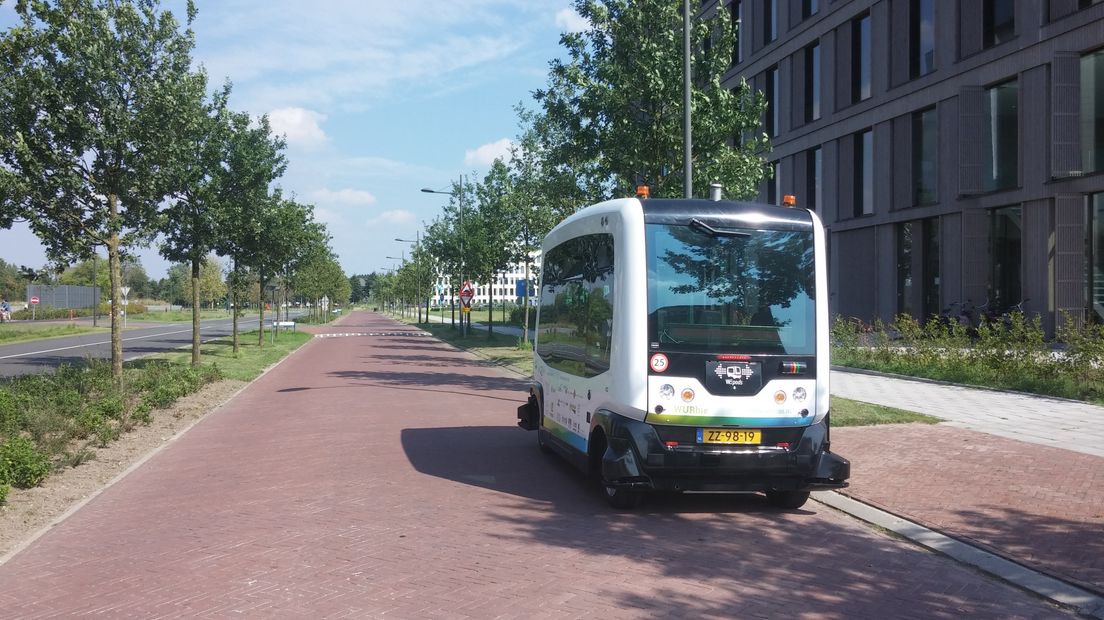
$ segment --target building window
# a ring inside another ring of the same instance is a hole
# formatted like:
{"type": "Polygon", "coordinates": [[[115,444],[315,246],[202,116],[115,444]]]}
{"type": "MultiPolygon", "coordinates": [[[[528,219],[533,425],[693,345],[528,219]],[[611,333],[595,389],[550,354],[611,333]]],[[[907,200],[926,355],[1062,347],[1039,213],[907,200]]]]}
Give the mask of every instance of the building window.
{"type": "Polygon", "coordinates": [[[986,192],[1016,187],[1018,180],[1018,81],[1012,80],[987,89],[983,147],[984,151],[984,180],[986,192]]]}
{"type": "Polygon", "coordinates": [[[818,43],[805,48],[805,121],[810,122],[821,118],[820,99],[820,47],[818,43]]]}
{"type": "Polygon", "coordinates": [[[1104,2],[1104,0],[1079,0],[1079,9],[1087,8],[1095,4],[1100,4],[1098,3],[1104,2]]]}
{"type": "Polygon", "coordinates": [[[918,205],[930,204],[936,202],[938,135],[937,114],[935,108],[930,108],[913,114],[912,133],[913,204],[918,205]]]}
{"type": "Polygon", "coordinates": [[[910,77],[915,78],[925,75],[933,70],[935,65],[934,10],[935,0],[911,0],[910,9],[910,77]]]}
{"type": "Polygon", "coordinates": [[[867,130],[854,135],[854,217],[874,214],[873,175],[873,130],[867,130]]]}
{"type": "Polygon", "coordinates": [[[1020,205],[991,210],[990,215],[990,286],[988,300],[988,308],[1000,309],[1012,306],[1022,301],[1021,274],[1021,253],[1022,223],[1020,205]]]}
{"type": "Polygon", "coordinates": [[[1088,196],[1090,225],[1086,229],[1091,232],[1088,247],[1089,256],[1088,260],[1090,267],[1088,277],[1088,296],[1091,306],[1090,316],[1097,322],[1104,322],[1104,193],[1098,193],[1088,196]]]}
{"type": "Polygon", "coordinates": [[[984,0],[983,11],[983,47],[988,48],[1010,40],[1015,34],[1015,13],[1014,8],[1015,0],[984,0]]]}
{"type": "Polygon", "coordinates": [[[852,21],[852,103],[858,102],[871,97],[871,43],[870,16],[867,14],[852,21]]]}
{"type": "Polygon", "coordinates": [[[764,46],[777,38],[777,19],[776,0],[762,0],[763,8],[763,30],[764,46]]]}
{"type": "Polygon", "coordinates": [[[741,39],[743,15],[743,7],[742,0],[733,0],[729,6],[730,12],[730,18],[733,29],[734,36],[733,47],[733,65],[742,62],[741,39]]]}
{"type": "Polygon", "coordinates": [[[898,224],[896,228],[897,262],[897,314],[913,315],[912,301],[913,297],[912,250],[912,242],[914,222],[904,222],[898,224]]]}
{"type": "Polygon", "coordinates": [[[802,9],[801,11],[802,19],[807,19],[816,14],[819,10],[819,0],[802,0],[802,9]]]}
{"type": "Polygon", "coordinates": [[[768,180],[767,193],[767,204],[781,205],[781,162],[776,161],[771,164],[772,178],[768,180]]]}
{"type": "Polygon", "coordinates": [[[1104,48],[1083,56],[1081,60],[1081,107],[1080,112],[1081,128],[1082,166],[1085,171],[1104,171],[1104,48]]]}
{"type": "Polygon", "coordinates": [[[938,316],[941,309],[940,299],[941,295],[940,286],[940,221],[938,217],[934,217],[923,220],[922,292],[923,314],[926,317],[938,316]]]}
{"type": "Polygon", "coordinates": [[[815,211],[822,207],[822,152],[820,146],[806,151],[807,196],[805,200],[808,204],[809,209],[815,211]]]}
{"type": "Polygon", "coordinates": [[[765,89],[767,101],[766,120],[766,131],[767,135],[772,137],[777,135],[779,127],[779,90],[778,67],[772,67],[766,71],[766,89],[765,89]]]}

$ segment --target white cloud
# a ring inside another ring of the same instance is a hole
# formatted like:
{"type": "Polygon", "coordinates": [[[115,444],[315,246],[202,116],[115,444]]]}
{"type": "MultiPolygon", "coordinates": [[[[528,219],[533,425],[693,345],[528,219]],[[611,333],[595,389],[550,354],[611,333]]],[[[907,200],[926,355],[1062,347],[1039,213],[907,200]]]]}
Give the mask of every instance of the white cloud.
{"type": "Polygon", "coordinates": [[[473,167],[488,167],[493,163],[495,159],[510,160],[513,143],[509,138],[503,138],[498,141],[482,145],[473,150],[465,150],[464,162],[465,166],[473,167]]]}
{"type": "Polygon", "coordinates": [[[329,140],[319,124],[327,119],[326,115],[315,111],[297,107],[289,107],[272,110],[268,115],[274,134],[286,136],[289,147],[315,148],[323,145],[329,140]]]}
{"type": "Polygon", "coordinates": [[[588,29],[590,25],[588,21],[579,15],[574,9],[569,7],[561,10],[555,15],[555,24],[565,32],[571,33],[584,31],[588,29]]]}
{"type": "Polygon", "coordinates": [[[408,224],[416,222],[416,216],[412,213],[408,211],[399,209],[386,211],[381,213],[377,216],[368,220],[367,225],[371,227],[379,225],[387,225],[408,224]]]}
{"type": "Polygon", "coordinates": [[[376,197],[368,191],[349,189],[332,190],[324,188],[309,193],[308,198],[312,201],[321,204],[325,204],[347,206],[358,206],[371,205],[376,203],[376,197]]]}

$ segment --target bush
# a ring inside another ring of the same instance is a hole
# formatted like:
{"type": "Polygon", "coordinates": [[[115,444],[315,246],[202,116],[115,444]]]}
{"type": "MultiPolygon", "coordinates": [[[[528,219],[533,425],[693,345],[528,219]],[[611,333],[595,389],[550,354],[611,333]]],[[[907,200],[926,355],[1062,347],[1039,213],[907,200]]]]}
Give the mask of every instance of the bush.
{"type": "Polygon", "coordinates": [[[6,483],[0,483],[0,504],[3,504],[5,501],[10,489],[10,485],[6,483]]]}
{"type": "MultiPolygon", "coordinates": [[[[66,319],[71,316],[82,317],[93,316],[92,308],[77,308],[73,309],[46,307],[41,306],[33,310],[29,306],[21,310],[12,313],[12,320],[31,320],[33,315],[34,320],[47,320],[66,319]]],[[[131,315],[147,313],[147,306],[140,303],[130,303],[125,309],[131,315]]],[[[109,323],[111,306],[104,302],[99,309],[99,316],[104,317],[109,323]]]]}
{"type": "Polygon", "coordinates": [[[49,474],[50,466],[48,458],[37,450],[34,443],[25,437],[16,436],[9,439],[4,443],[0,445],[0,483],[5,483],[24,488],[29,488],[37,485],[49,474]]]}

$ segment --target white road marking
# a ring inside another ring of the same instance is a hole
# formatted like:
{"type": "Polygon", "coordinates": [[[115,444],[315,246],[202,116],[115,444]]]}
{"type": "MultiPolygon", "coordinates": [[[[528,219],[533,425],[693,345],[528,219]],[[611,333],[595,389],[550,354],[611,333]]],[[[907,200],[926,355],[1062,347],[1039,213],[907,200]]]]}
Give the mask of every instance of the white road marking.
{"type": "MultiPolygon", "coordinates": [[[[0,360],[21,357],[26,357],[43,354],[86,347],[97,346],[111,343],[110,339],[106,341],[89,343],[32,352],[28,352],[4,356],[0,356],[0,360]]],[[[192,331],[190,327],[188,329],[165,332],[128,338],[123,338],[123,342],[133,341],[182,333],[189,333],[192,331]]],[[[209,325],[205,327],[213,327],[216,325],[209,325]]]]}

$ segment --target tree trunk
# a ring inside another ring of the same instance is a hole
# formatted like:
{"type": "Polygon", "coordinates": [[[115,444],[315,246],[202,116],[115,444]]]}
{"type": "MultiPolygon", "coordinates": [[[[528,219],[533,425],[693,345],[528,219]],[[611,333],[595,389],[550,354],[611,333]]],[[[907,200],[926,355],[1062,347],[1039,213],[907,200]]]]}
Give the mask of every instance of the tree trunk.
{"type": "Polygon", "coordinates": [[[191,263],[192,306],[192,348],[191,363],[192,367],[199,367],[200,363],[200,292],[199,288],[200,284],[200,268],[201,264],[200,259],[193,256],[191,263]]]}
{"type": "MultiPolygon", "coordinates": [[[[121,279],[121,265],[119,249],[119,235],[117,231],[112,231],[109,236],[107,242],[111,296],[111,353],[112,375],[114,386],[121,390],[123,386],[122,323],[120,319],[121,279]]],[[[119,213],[118,196],[110,194],[108,198],[111,221],[115,221],[119,213]]]]}
{"type": "Polygon", "coordinates": [[[236,261],[234,261],[232,270],[233,276],[231,290],[232,331],[233,352],[236,357],[240,352],[239,333],[238,323],[239,309],[236,296],[236,291],[239,280],[239,276],[236,261]]]}
{"type": "Polygon", "coordinates": [[[258,331],[259,335],[258,340],[258,347],[263,349],[264,339],[264,314],[265,308],[264,297],[265,283],[266,281],[262,272],[259,276],[259,327],[258,331]]]}

